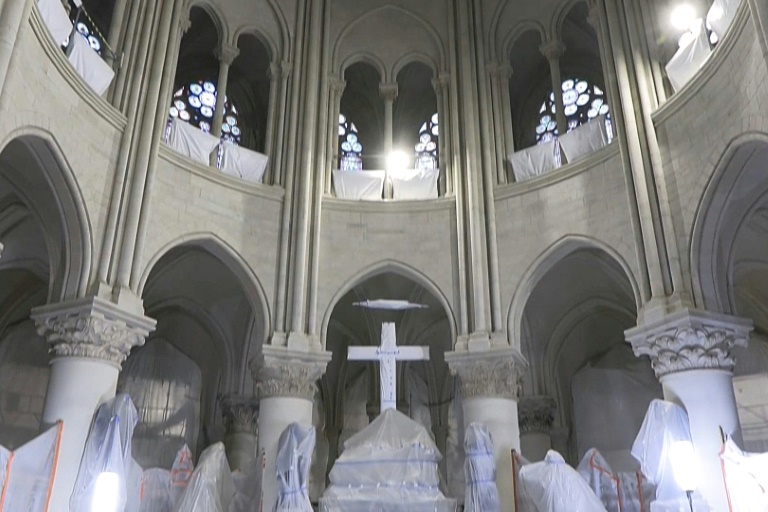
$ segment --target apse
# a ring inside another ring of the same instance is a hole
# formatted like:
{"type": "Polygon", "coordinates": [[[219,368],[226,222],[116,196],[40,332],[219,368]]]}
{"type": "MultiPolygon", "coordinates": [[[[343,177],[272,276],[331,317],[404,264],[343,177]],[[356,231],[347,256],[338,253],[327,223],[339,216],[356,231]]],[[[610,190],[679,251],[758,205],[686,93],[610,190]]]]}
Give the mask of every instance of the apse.
{"type": "Polygon", "coordinates": [[[186,245],[170,250],[158,260],[148,278],[143,293],[146,314],[157,320],[157,328],[142,347],[134,350],[127,360],[121,373],[118,389],[131,395],[139,412],[139,421],[134,438],[134,456],[142,467],[169,467],[179,446],[186,442],[196,456],[211,443],[221,440],[224,434],[222,418],[222,400],[229,396],[254,396],[255,392],[247,362],[259,349],[264,338],[264,324],[263,305],[256,301],[235,262],[226,259],[217,245],[211,242],[212,249],[219,249],[218,254],[205,245],[186,245]]]}
{"type": "Polygon", "coordinates": [[[444,360],[444,354],[452,348],[452,326],[443,303],[420,283],[394,272],[384,272],[368,278],[352,286],[335,305],[328,324],[325,347],[334,355],[321,382],[326,413],[326,432],[329,436],[330,448],[329,469],[341,450],[344,441],[363,428],[379,413],[380,386],[378,363],[347,360],[348,346],[379,346],[383,322],[395,322],[396,336],[398,346],[428,346],[430,361],[411,361],[397,364],[397,408],[423,424],[434,434],[439,448],[444,454],[449,427],[448,410],[454,396],[453,379],[444,360]],[[422,309],[390,311],[357,307],[354,303],[377,299],[398,299],[428,306],[422,309]]]}
{"type": "Polygon", "coordinates": [[[575,465],[589,448],[597,448],[616,470],[635,470],[629,452],[650,400],[661,395],[661,390],[648,361],[635,358],[629,345],[625,343],[624,331],[635,324],[637,315],[633,288],[622,267],[609,255],[600,249],[574,246],[563,256],[541,266],[545,271],[528,298],[523,315],[522,350],[531,367],[523,386],[523,397],[547,396],[553,398],[555,405],[552,445],[575,465]]]}

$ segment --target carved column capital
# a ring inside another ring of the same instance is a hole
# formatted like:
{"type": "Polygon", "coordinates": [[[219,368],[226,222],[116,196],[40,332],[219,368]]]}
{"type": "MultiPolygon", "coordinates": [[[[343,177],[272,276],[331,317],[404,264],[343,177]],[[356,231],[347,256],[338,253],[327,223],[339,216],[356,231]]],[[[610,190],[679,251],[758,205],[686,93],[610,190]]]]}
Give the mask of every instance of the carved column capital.
{"type": "Polygon", "coordinates": [[[483,397],[490,398],[501,398],[517,400],[521,388],[523,376],[528,365],[520,352],[513,348],[502,348],[473,352],[454,352],[446,353],[445,358],[453,375],[459,375],[461,394],[464,399],[483,397]]]}
{"type": "Polygon", "coordinates": [[[222,414],[226,430],[228,434],[248,434],[256,436],[258,433],[258,418],[259,404],[256,397],[248,397],[236,395],[226,395],[219,398],[222,408],[222,414]]]}
{"type": "Polygon", "coordinates": [[[215,50],[215,56],[218,60],[220,64],[224,64],[230,66],[240,53],[240,49],[233,45],[226,43],[222,43],[220,47],[215,50]]]}
{"type": "Polygon", "coordinates": [[[398,94],[398,83],[380,83],[379,88],[380,96],[387,101],[393,101],[397,98],[398,94]]]}
{"type": "Polygon", "coordinates": [[[521,434],[538,432],[543,433],[548,433],[552,430],[554,421],[554,412],[556,408],[556,403],[551,397],[543,396],[525,397],[518,402],[518,409],[519,425],[521,434]]]}
{"type": "Polygon", "coordinates": [[[97,297],[93,297],[69,302],[44,306],[34,309],[31,317],[35,321],[38,334],[45,336],[50,346],[49,351],[55,357],[83,357],[103,360],[120,368],[133,347],[143,345],[148,334],[155,329],[156,321],[145,316],[128,312],[108,301],[97,297]]]}
{"type": "Polygon", "coordinates": [[[317,380],[324,374],[327,365],[331,358],[331,352],[316,353],[312,352],[303,352],[266,345],[262,349],[262,353],[253,358],[250,363],[250,367],[260,399],[275,397],[293,397],[314,400],[317,380]]]}
{"type": "Polygon", "coordinates": [[[737,346],[747,347],[749,335],[753,328],[752,321],[741,318],[688,309],[683,309],[651,324],[630,329],[625,332],[626,339],[632,345],[635,355],[640,356],[646,355],[650,357],[654,371],[659,378],[669,374],[688,370],[711,369],[732,370],[736,363],[731,350],[737,346]]]}
{"type": "Polygon", "coordinates": [[[340,96],[342,96],[347,84],[345,81],[335,76],[331,76],[328,78],[331,91],[340,96]]]}
{"type": "Polygon", "coordinates": [[[541,45],[539,49],[542,54],[546,58],[550,61],[559,60],[564,53],[566,48],[564,44],[559,40],[555,39],[541,45]]]}

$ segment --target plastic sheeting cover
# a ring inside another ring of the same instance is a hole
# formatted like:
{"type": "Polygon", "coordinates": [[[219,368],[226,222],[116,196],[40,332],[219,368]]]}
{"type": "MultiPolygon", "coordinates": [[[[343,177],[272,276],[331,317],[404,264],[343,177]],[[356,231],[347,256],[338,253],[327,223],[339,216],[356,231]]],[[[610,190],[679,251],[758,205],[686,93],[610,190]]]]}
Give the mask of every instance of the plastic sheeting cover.
{"type": "Polygon", "coordinates": [[[466,484],[466,489],[464,509],[467,512],[492,512],[500,510],[500,500],[495,479],[495,458],[493,450],[493,444],[490,433],[485,425],[478,423],[471,423],[467,429],[465,436],[465,462],[464,467],[466,484]]]}
{"type": "Polygon", "coordinates": [[[80,34],[76,34],[71,38],[68,53],[68,59],[77,72],[96,94],[100,96],[104,94],[114,79],[115,74],[113,70],[90,45],[80,34]]]}
{"type": "Polygon", "coordinates": [[[171,469],[170,476],[171,493],[175,503],[185,491],[192,477],[195,468],[191,451],[186,444],[177,453],[171,469]]]}
{"type": "Polygon", "coordinates": [[[608,144],[608,135],[606,125],[606,115],[601,115],[559,137],[559,143],[568,162],[571,163],[602,148],[608,144]]]}
{"type": "Polygon", "coordinates": [[[711,54],[711,50],[708,36],[702,20],[697,27],[695,34],[689,41],[680,48],[666,65],[667,74],[670,81],[676,91],[681,89],[698,71],[708,59],[711,54]]]}
{"type": "Polygon", "coordinates": [[[267,167],[269,157],[261,153],[244,148],[227,141],[222,144],[222,161],[220,170],[226,174],[240,178],[252,182],[262,182],[263,176],[267,167]]]}
{"type": "Polygon", "coordinates": [[[378,201],[382,200],[384,182],[386,174],[384,170],[376,171],[340,171],[336,170],[332,172],[333,181],[333,185],[336,197],[346,199],[359,200],[378,201]]]}
{"type": "Polygon", "coordinates": [[[578,473],[585,479],[605,507],[608,512],[650,512],[650,504],[654,500],[655,488],[643,476],[641,472],[631,473],[615,473],[602,455],[595,449],[589,449],[577,468],[578,473]]]}
{"type": "Polygon", "coordinates": [[[174,512],[229,512],[229,508],[235,494],[234,484],[227,460],[223,443],[219,442],[210,446],[202,453],[197,467],[193,473],[187,488],[174,508],[174,512]]]}
{"type": "Polygon", "coordinates": [[[59,0],[38,0],[37,5],[42,19],[48,28],[56,44],[61,46],[67,38],[72,33],[73,25],[61,1],[59,0]]]}
{"type": "Polygon", "coordinates": [[[131,441],[138,418],[136,408],[128,395],[121,393],[98,408],[87,439],[77,478],[70,501],[70,507],[73,512],[84,512],[92,510],[95,503],[105,500],[104,509],[110,506],[115,506],[117,511],[123,511],[128,500],[128,493],[131,486],[129,482],[132,471],[131,441]]]}
{"type": "Polygon", "coordinates": [[[444,497],[438,487],[439,482],[438,465],[440,455],[430,435],[424,427],[396,410],[390,409],[385,411],[367,427],[353,436],[345,442],[345,448],[330,473],[331,484],[320,501],[321,510],[329,512],[356,512],[361,510],[387,512],[446,512],[455,510],[456,502],[444,497]]]}
{"type": "Polygon", "coordinates": [[[438,197],[438,185],[439,170],[435,169],[427,170],[410,170],[400,171],[390,175],[393,188],[393,198],[396,200],[408,200],[433,199],[438,197]]]}
{"type": "Polygon", "coordinates": [[[171,130],[168,143],[175,151],[189,158],[205,165],[209,164],[210,155],[219,143],[219,139],[209,134],[204,132],[198,128],[176,118],[174,118],[172,122],[171,130]]]}
{"type": "Polygon", "coordinates": [[[754,454],[741,451],[730,437],[726,442],[720,455],[723,466],[723,474],[731,506],[731,512],[768,512],[768,453],[754,454]]]}
{"type": "Polygon", "coordinates": [[[516,512],[538,512],[535,505],[525,491],[520,478],[520,472],[523,467],[528,465],[531,463],[518,452],[513,449],[511,455],[512,459],[513,477],[515,508],[516,512]]]}
{"type": "Polygon", "coordinates": [[[62,421],[57,424],[13,452],[0,446],[0,512],[47,512],[55,473],[56,460],[58,456],[63,426],[62,421]]]}
{"type": "Polygon", "coordinates": [[[556,140],[538,144],[529,148],[516,152],[508,157],[516,181],[522,181],[539,176],[557,168],[557,163],[554,156],[556,140]]]}
{"type": "Polygon", "coordinates": [[[706,21],[715,33],[720,38],[724,37],[736,14],[739,6],[742,0],[714,0],[707,14],[706,21]]]}
{"type": "Polygon", "coordinates": [[[278,490],[276,512],[312,512],[312,508],[308,493],[308,481],[312,455],[315,444],[315,432],[314,427],[310,425],[304,426],[297,423],[291,423],[281,435],[278,444],[278,453],[276,462],[278,490]]]}
{"type": "Polygon", "coordinates": [[[586,482],[574,469],[567,465],[561,455],[555,451],[550,450],[545,457],[544,461],[523,466],[520,471],[521,484],[525,492],[530,498],[538,512],[560,512],[564,511],[575,512],[606,512],[605,508],[586,482]]]}
{"type": "Polygon", "coordinates": [[[152,468],[144,471],[142,480],[142,484],[140,494],[141,499],[140,512],[173,512],[174,500],[171,493],[171,478],[170,471],[159,468],[152,468]]]}

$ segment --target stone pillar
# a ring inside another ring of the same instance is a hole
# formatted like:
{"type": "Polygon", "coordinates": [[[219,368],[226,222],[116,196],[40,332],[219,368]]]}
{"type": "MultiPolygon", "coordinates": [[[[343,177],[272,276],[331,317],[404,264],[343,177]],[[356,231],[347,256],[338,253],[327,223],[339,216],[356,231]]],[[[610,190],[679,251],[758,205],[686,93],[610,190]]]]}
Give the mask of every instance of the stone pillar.
{"type": "Polygon", "coordinates": [[[384,144],[386,155],[388,157],[394,148],[393,106],[398,94],[398,83],[380,83],[379,90],[381,96],[384,101],[384,120],[385,124],[384,133],[385,144],[384,144]]]}
{"type": "Polygon", "coordinates": [[[735,363],[731,350],[736,346],[746,346],[752,325],[750,320],[688,309],[683,309],[660,320],[628,330],[625,334],[637,356],[649,355],[654,370],[662,385],[665,400],[680,404],[688,413],[692,439],[700,468],[700,480],[698,488],[713,510],[728,510],[728,498],[724,485],[719,455],[722,445],[721,431],[741,444],[741,433],[732,380],[732,371],[735,363]]]}
{"type": "Polygon", "coordinates": [[[271,139],[273,142],[271,148],[267,148],[272,152],[269,155],[271,162],[270,166],[272,170],[272,184],[277,186],[284,185],[282,171],[282,157],[285,150],[284,146],[285,134],[285,122],[288,115],[287,109],[288,89],[288,84],[291,73],[291,66],[289,62],[282,62],[280,65],[280,74],[278,98],[279,98],[275,114],[268,128],[274,132],[271,139]]]}
{"type": "Polygon", "coordinates": [[[43,425],[50,425],[59,420],[63,420],[63,431],[51,501],[51,512],[68,511],[70,499],[95,409],[103,402],[114,397],[121,365],[133,347],[143,345],[146,337],[155,327],[154,320],[124,311],[113,304],[98,298],[87,298],[71,302],[44,306],[33,310],[32,317],[36,324],[38,333],[46,337],[52,355],[51,370],[42,418],[43,425]]]}
{"type": "Polygon", "coordinates": [[[504,185],[507,181],[507,155],[512,153],[514,148],[510,141],[512,131],[511,126],[512,117],[509,96],[509,78],[511,71],[509,64],[489,63],[487,67],[490,82],[493,122],[497,167],[497,182],[504,185]]]}
{"type": "Polygon", "coordinates": [[[2,93],[10,66],[18,34],[23,24],[29,17],[32,6],[32,0],[17,0],[3,2],[0,6],[0,93],[2,93]]]}
{"type": "Polygon", "coordinates": [[[332,170],[336,168],[336,165],[339,159],[339,137],[338,132],[339,126],[340,104],[346,86],[346,82],[334,77],[329,77],[329,103],[328,128],[326,158],[326,165],[324,171],[325,180],[324,187],[324,193],[330,195],[332,186],[332,170]]]}
{"type": "Polygon", "coordinates": [[[444,197],[449,191],[449,177],[450,159],[448,154],[450,147],[448,144],[450,129],[449,131],[448,102],[448,77],[442,73],[438,78],[432,80],[432,85],[435,91],[437,100],[438,120],[438,154],[439,176],[439,194],[444,197]]]}
{"type": "Polygon", "coordinates": [[[265,134],[263,152],[269,157],[268,166],[262,182],[271,184],[274,183],[274,162],[273,158],[276,152],[274,148],[274,138],[276,134],[275,119],[278,107],[277,102],[279,91],[281,72],[281,67],[278,63],[272,62],[270,64],[268,73],[270,82],[268,110],[266,124],[264,128],[265,134]]]}
{"type": "Polygon", "coordinates": [[[259,409],[258,400],[254,397],[248,397],[233,395],[228,395],[221,398],[222,413],[226,431],[224,439],[225,448],[230,468],[233,471],[237,470],[246,471],[252,468],[257,461],[257,444],[259,409]]]}
{"type": "Polygon", "coordinates": [[[551,432],[553,428],[555,404],[554,400],[549,397],[539,396],[541,397],[527,397],[520,400],[518,405],[521,449],[522,455],[532,462],[543,460],[548,450],[552,449],[551,432]]]}
{"type": "Polygon", "coordinates": [[[219,72],[217,86],[217,97],[215,109],[211,127],[211,135],[220,138],[225,110],[225,105],[228,83],[229,70],[233,62],[240,52],[238,47],[224,43],[216,50],[215,55],[219,62],[219,72]]]}
{"type": "MultiPolygon", "coordinates": [[[[113,8],[113,13],[110,25],[107,43],[112,52],[119,56],[119,46],[126,13],[127,11],[127,0],[115,0],[113,8]]],[[[109,55],[106,60],[111,64],[114,62],[109,55]]]]}
{"type": "Polygon", "coordinates": [[[556,117],[559,135],[564,135],[567,131],[567,122],[564,110],[561,70],[560,69],[560,59],[565,51],[565,46],[560,40],[552,40],[540,46],[540,51],[549,62],[552,85],[552,89],[555,97],[556,111],[556,117]]]}
{"type": "Polygon", "coordinates": [[[502,348],[479,352],[458,352],[446,353],[445,358],[453,374],[459,377],[464,416],[464,428],[474,421],[487,425],[493,439],[496,467],[496,480],[501,499],[503,512],[515,512],[514,500],[511,449],[520,450],[520,440],[517,402],[525,364],[522,355],[514,348],[502,348]]]}
{"type": "Polygon", "coordinates": [[[331,357],[330,352],[314,353],[293,351],[265,344],[262,353],[251,361],[251,369],[260,399],[258,449],[258,458],[264,457],[265,463],[262,479],[262,504],[265,511],[273,510],[277,497],[276,458],[279,438],[285,429],[294,421],[308,426],[313,424],[312,410],[317,381],[322,375],[331,357]]]}

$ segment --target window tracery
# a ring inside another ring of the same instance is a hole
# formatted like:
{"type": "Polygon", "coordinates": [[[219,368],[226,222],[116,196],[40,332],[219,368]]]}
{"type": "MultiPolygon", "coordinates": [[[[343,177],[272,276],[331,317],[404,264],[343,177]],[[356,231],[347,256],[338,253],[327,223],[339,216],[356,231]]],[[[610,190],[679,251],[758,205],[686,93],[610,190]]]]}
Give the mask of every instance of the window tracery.
{"type": "MultiPolygon", "coordinates": [[[[210,81],[197,81],[177,90],[173,96],[173,101],[169,111],[170,118],[178,118],[195,126],[204,132],[209,133],[211,129],[216,107],[217,95],[216,85],[210,81]]],[[[237,108],[225,96],[224,115],[221,131],[221,140],[240,145],[242,135],[237,108]]]]}
{"type": "MultiPolygon", "coordinates": [[[[612,136],[612,126],[610,118],[610,110],[605,93],[601,88],[585,80],[578,78],[570,78],[563,81],[562,88],[564,111],[567,120],[568,132],[602,115],[606,115],[606,126],[611,140],[612,136]]],[[[536,127],[536,140],[537,144],[551,141],[559,135],[557,128],[555,94],[551,91],[540,106],[538,123],[536,127]]]]}
{"type": "Polygon", "coordinates": [[[339,129],[338,127],[340,150],[340,170],[345,171],[362,171],[362,155],[363,147],[359,140],[359,136],[358,131],[354,123],[350,121],[341,113],[339,116],[339,129]]]}
{"type": "Polygon", "coordinates": [[[415,145],[416,163],[416,168],[420,170],[432,170],[438,168],[438,151],[439,121],[437,113],[434,113],[427,122],[423,123],[419,131],[419,142],[415,145]]]}

